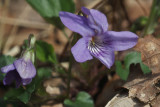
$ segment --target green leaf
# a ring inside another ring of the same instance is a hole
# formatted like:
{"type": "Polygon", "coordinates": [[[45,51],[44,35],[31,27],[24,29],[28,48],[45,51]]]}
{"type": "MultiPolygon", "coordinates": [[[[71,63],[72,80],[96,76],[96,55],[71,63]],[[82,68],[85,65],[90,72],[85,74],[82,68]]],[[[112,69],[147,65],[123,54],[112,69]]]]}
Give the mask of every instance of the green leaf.
{"type": "Polygon", "coordinates": [[[50,77],[51,77],[52,73],[51,75],[52,71],[52,69],[48,68],[39,68],[37,74],[38,78],[40,79],[44,79],[50,77]]]}
{"type": "Polygon", "coordinates": [[[15,58],[11,56],[7,56],[3,55],[1,56],[0,57],[0,68],[7,65],[12,64],[14,62],[15,58]]]}
{"type": "Polygon", "coordinates": [[[33,81],[32,82],[32,83],[26,86],[26,89],[25,89],[21,87],[17,89],[12,89],[7,92],[4,97],[5,100],[13,100],[11,101],[15,100],[16,101],[18,99],[24,103],[26,104],[26,102],[27,104],[30,99],[31,95],[35,89],[35,85],[33,81]]]}
{"type": "Polygon", "coordinates": [[[8,91],[7,92],[6,94],[5,92],[4,99],[5,100],[16,100],[17,96],[24,92],[25,91],[21,88],[17,88],[19,89],[11,89],[8,91]]]}
{"type": "Polygon", "coordinates": [[[24,40],[22,47],[23,50],[27,49],[28,44],[28,40],[24,40]]]}
{"type": "Polygon", "coordinates": [[[36,58],[43,62],[48,62],[53,63],[55,68],[57,72],[61,73],[65,73],[65,70],[60,66],[59,65],[57,60],[56,53],[55,54],[54,49],[51,44],[46,43],[48,42],[40,41],[36,41],[36,58]]]}
{"type": "MultiPolygon", "coordinates": [[[[9,107],[9,105],[13,105],[10,107],[19,107],[21,105],[22,107],[22,104],[20,104],[16,102],[11,101],[7,101],[2,98],[0,98],[0,107],[9,107]]],[[[27,107],[28,106],[24,104],[23,107],[27,107]]]]}
{"type": "Polygon", "coordinates": [[[142,63],[140,63],[141,68],[144,74],[150,73],[151,71],[148,66],[142,63]]]}
{"type": "Polygon", "coordinates": [[[51,75],[52,70],[49,68],[42,68],[38,69],[36,78],[34,78],[30,84],[25,86],[26,87],[21,87],[17,89],[14,88],[9,90],[5,95],[4,98],[4,100],[12,101],[16,101],[18,100],[26,104],[30,99],[32,94],[35,90],[38,91],[39,95],[41,94],[46,95],[46,92],[41,88],[43,88],[41,84],[44,79],[50,77],[51,75]]]}
{"type": "Polygon", "coordinates": [[[127,78],[129,74],[129,69],[131,64],[135,64],[140,63],[141,68],[144,74],[151,72],[149,68],[149,67],[144,64],[143,63],[141,59],[141,54],[137,52],[132,52],[130,53],[125,57],[124,62],[124,67],[122,67],[122,63],[120,61],[116,61],[115,63],[116,67],[116,72],[120,77],[121,79],[126,80],[127,80],[127,78]]]}
{"type": "Polygon", "coordinates": [[[26,102],[27,104],[29,100],[31,96],[32,95],[27,92],[23,92],[25,93],[19,95],[17,98],[21,101],[26,104],[26,102]]]}
{"type": "MultiPolygon", "coordinates": [[[[51,44],[49,44],[46,42],[39,40],[37,41],[36,42],[36,58],[43,62],[50,62],[56,64],[57,64],[57,60],[56,55],[54,51],[54,49],[51,44]]],[[[26,49],[28,42],[28,40],[24,40],[24,44],[22,48],[25,49],[26,49]]]]}
{"type": "Polygon", "coordinates": [[[132,32],[136,32],[136,31],[144,29],[145,25],[147,24],[148,18],[146,16],[142,16],[137,19],[136,20],[133,24],[132,23],[131,30],[132,32]]]}
{"type": "Polygon", "coordinates": [[[45,62],[50,62],[56,64],[57,62],[57,60],[56,55],[52,46],[53,45],[48,44],[47,42],[41,41],[36,41],[36,56],[40,61],[45,62]]]}
{"type": "Polygon", "coordinates": [[[116,72],[120,77],[122,80],[127,80],[128,74],[129,76],[129,70],[128,72],[125,68],[124,70],[120,61],[116,61],[115,63],[116,67],[116,72]]]}
{"type": "Polygon", "coordinates": [[[83,63],[80,63],[80,65],[81,65],[83,69],[88,69],[89,65],[87,61],[83,63]]]}
{"type": "MultiPolygon", "coordinates": [[[[8,65],[13,63],[15,59],[14,57],[10,56],[1,55],[0,58],[0,68],[1,68],[8,65]]],[[[5,74],[3,74],[0,70],[0,80],[3,80],[5,74]]]]}
{"type": "Polygon", "coordinates": [[[43,86],[42,84],[41,87],[40,85],[36,91],[36,93],[35,93],[37,96],[46,97],[49,95],[46,91],[46,90],[43,86]]]}
{"type": "Polygon", "coordinates": [[[37,76],[35,80],[36,88],[37,89],[41,84],[43,80],[52,76],[52,69],[50,68],[39,68],[37,71],[37,76]]]}
{"type": "Polygon", "coordinates": [[[36,90],[36,94],[40,96],[42,96],[47,95],[47,94],[42,84],[44,79],[48,78],[52,76],[52,69],[50,68],[39,68],[37,71],[37,77],[35,78],[36,90]]]}
{"type": "Polygon", "coordinates": [[[65,11],[74,13],[75,11],[75,5],[73,1],[74,0],[25,0],[43,17],[43,18],[50,23],[53,24],[62,29],[63,27],[63,25],[60,20],[59,16],[59,12],[61,11],[65,11]]]}
{"type": "Polygon", "coordinates": [[[68,99],[67,98],[64,102],[64,105],[67,107],[94,107],[94,105],[93,100],[92,100],[90,95],[88,93],[84,92],[79,92],[75,100],[76,101],[72,101],[68,99]]]}
{"type": "Polygon", "coordinates": [[[27,104],[30,99],[32,93],[35,89],[35,87],[34,80],[32,83],[26,86],[26,90],[23,90],[25,91],[18,96],[17,97],[19,100],[26,104],[26,102],[27,104]]]}

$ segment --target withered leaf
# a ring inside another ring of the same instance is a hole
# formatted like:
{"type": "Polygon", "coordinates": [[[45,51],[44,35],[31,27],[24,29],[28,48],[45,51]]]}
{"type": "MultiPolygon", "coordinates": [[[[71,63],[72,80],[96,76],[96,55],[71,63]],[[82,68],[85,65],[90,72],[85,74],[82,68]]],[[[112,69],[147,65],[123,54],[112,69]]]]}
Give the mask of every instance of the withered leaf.
{"type": "Polygon", "coordinates": [[[128,95],[124,93],[122,94],[118,94],[111,99],[105,107],[150,107],[150,105],[149,104],[145,104],[141,102],[136,99],[128,97],[128,95]]]}
{"type": "Polygon", "coordinates": [[[155,73],[159,73],[160,71],[160,40],[156,38],[155,38],[151,35],[147,35],[149,36],[145,36],[145,38],[141,38],[139,39],[137,44],[134,49],[137,51],[139,51],[141,54],[142,62],[146,65],[151,69],[153,74],[155,73]]]}
{"type": "Polygon", "coordinates": [[[134,49],[137,51],[139,51],[141,54],[142,62],[149,67],[152,71],[152,73],[145,75],[139,70],[134,71],[132,70],[129,75],[127,83],[123,86],[125,88],[129,90],[129,97],[136,98],[137,98],[141,101],[145,103],[152,103],[150,104],[154,106],[152,107],[157,107],[157,103],[158,105],[159,103],[158,99],[160,99],[158,95],[160,92],[160,40],[156,38],[155,38],[151,35],[149,35],[144,38],[140,38],[137,44],[134,49]]]}
{"type": "Polygon", "coordinates": [[[160,95],[158,95],[151,103],[152,107],[159,107],[160,105],[160,95]]]}
{"type": "Polygon", "coordinates": [[[148,103],[155,99],[157,95],[160,91],[159,83],[160,77],[160,73],[154,74],[150,74],[152,73],[145,75],[141,72],[137,71],[132,71],[129,76],[129,78],[127,82],[123,87],[129,90],[129,97],[137,98],[141,101],[145,103],[148,103]]]}

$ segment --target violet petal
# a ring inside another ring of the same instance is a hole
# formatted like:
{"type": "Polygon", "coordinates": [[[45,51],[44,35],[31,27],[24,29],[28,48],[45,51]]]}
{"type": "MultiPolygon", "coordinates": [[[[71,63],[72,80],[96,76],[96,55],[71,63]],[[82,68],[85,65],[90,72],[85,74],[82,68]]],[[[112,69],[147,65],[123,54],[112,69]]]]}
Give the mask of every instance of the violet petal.
{"type": "Polygon", "coordinates": [[[8,73],[10,71],[15,69],[14,65],[12,64],[5,66],[1,68],[1,71],[4,73],[8,73]]]}
{"type": "Polygon", "coordinates": [[[87,25],[86,21],[87,21],[85,17],[76,15],[68,12],[61,12],[59,13],[60,17],[60,18],[64,25],[70,29],[71,30],[78,33],[83,36],[91,36],[95,35],[95,32],[92,30],[94,29],[92,29],[87,25]]]}
{"type": "Polygon", "coordinates": [[[16,87],[18,88],[21,84],[21,79],[19,75],[16,70],[13,70],[11,71],[6,74],[4,79],[3,82],[4,85],[9,85],[14,81],[16,80],[16,87]]]}
{"type": "Polygon", "coordinates": [[[22,79],[26,79],[35,77],[36,73],[36,70],[34,66],[31,61],[31,60],[26,61],[22,58],[23,59],[19,59],[15,61],[14,61],[13,65],[14,64],[17,71],[22,79]]]}
{"type": "Polygon", "coordinates": [[[115,57],[114,52],[114,50],[110,47],[106,45],[107,46],[99,47],[94,48],[95,51],[90,51],[92,55],[101,61],[106,67],[110,69],[111,66],[113,65],[115,57]]]}
{"type": "Polygon", "coordinates": [[[86,21],[89,27],[95,30],[97,30],[95,31],[99,33],[98,34],[102,33],[102,28],[98,26],[97,25],[93,17],[90,12],[90,10],[84,7],[81,8],[81,9],[83,13],[87,15],[87,20],[89,21],[86,21]]]}
{"type": "Polygon", "coordinates": [[[27,84],[31,83],[32,79],[23,79],[22,82],[23,85],[27,85],[27,84]]]}
{"type": "Polygon", "coordinates": [[[17,72],[13,70],[13,71],[8,72],[5,76],[3,80],[3,84],[6,85],[10,85],[15,79],[14,75],[16,74],[13,74],[17,72]]]}
{"type": "Polygon", "coordinates": [[[93,58],[90,54],[88,49],[87,48],[87,44],[84,38],[80,38],[82,39],[79,39],[75,45],[71,48],[71,51],[74,57],[77,62],[84,62],[88,60],[91,60],[93,58]]]}
{"type": "Polygon", "coordinates": [[[81,9],[84,13],[88,15],[90,22],[91,20],[93,24],[94,23],[95,24],[96,22],[96,25],[102,28],[103,32],[102,33],[106,32],[108,28],[108,24],[107,19],[105,15],[99,11],[94,9],[90,9],[90,10],[84,7],[81,8],[81,9]],[[93,23],[92,19],[93,20],[95,21],[93,23]],[[93,18],[90,18],[91,17],[93,18]]]}
{"type": "Polygon", "coordinates": [[[15,76],[16,84],[16,88],[19,88],[22,83],[22,80],[19,74],[17,73],[19,72],[16,72],[14,78],[15,76]]]}
{"type": "Polygon", "coordinates": [[[126,50],[133,47],[137,44],[138,38],[139,37],[135,34],[131,32],[127,31],[116,32],[114,31],[109,31],[106,33],[107,37],[109,37],[110,40],[113,48],[114,48],[115,51],[119,51],[126,50]]]}

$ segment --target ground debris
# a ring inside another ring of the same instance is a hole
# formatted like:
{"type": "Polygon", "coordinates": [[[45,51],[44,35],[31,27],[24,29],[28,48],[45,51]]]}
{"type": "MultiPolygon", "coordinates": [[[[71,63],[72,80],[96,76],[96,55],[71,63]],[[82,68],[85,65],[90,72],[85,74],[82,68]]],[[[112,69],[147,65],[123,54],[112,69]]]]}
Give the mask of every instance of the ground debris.
{"type": "Polygon", "coordinates": [[[160,65],[159,67],[160,63],[160,39],[155,38],[151,35],[147,35],[149,36],[145,36],[145,38],[141,38],[139,39],[137,44],[134,49],[137,51],[139,51],[141,53],[141,57],[144,64],[145,64],[151,69],[153,74],[155,73],[159,73],[160,71],[160,65]]]}
{"type": "Polygon", "coordinates": [[[118,94],[114,97],[113,98],[110,102],[109,100],[108,104],[104,107],[150,107],[150,105],[149,104],[145,104],[141,102],[138,101],[138,100],[128,97],[128,95],[126,94],[118,94]]]}
{"type": "Polygon", "coordinates": [[[151,103],[152,107],[159,107],[160,103],[160,95],[158,95],[151,103]]]}
{"type": "Polygon", "coordinates": [[[154,99],[155,99],[157,95],[160,91],[160,90],[157,84],[159,84],[158,81],[160,78],[159,74],[150,74],[144,75],[144,74],[137,71],[133,73],[130,73],[129,78],[127,82],[123,87],[129,90],[129,97],[137,98],[141,101],[145,103],[149,103],[150,102],[154,99]]]}
{"type": "MultiPolygon", "coordinates": [[[[144,75],[141,69],[137,69],[137,65],[133,67],[132,65],[131,67],[131,71],[130,73],[127,81],[126,84],[124,84],[122,88],[126,89],[128,90],[128,94],[126,98],[130,101],[134,102],[132,101],[135,99],[137,99],[141,102],[136,102],[136,104],[140,104],[141,103],[145,104],[149,104],[153,107],[159,107],[160,103],[160,94],[159,96],[160,90],[160,51],[160,39],[156,38],[155,38],[151,35],[147,35],[149,36],[145,36],[145,38],[141,38],[139,39],[137,44],[134,48],[135,50],[140,52],[143,63],[147,65],[151,70],[152,72],[144,75]]],[[[120,95],[121,102],[125,94],[120,94],[121,96],[120,95]]],[[[114,101],[114,97],[110,102],[117,102],[118,100],[118,99],[114,101]]],[[[108,105],[112,103],[108,103],[106,107],[111,107],[108,105]]],[[[119,107],[124,106],[119,104],[119,107]]],[[[130,107],[132,106],[127,106],[130,107]]]]}
{"type": "Polygon", "coordinates": [[[122,92],[118,94],[110,100],[108,104],[105,107],[139,107],[159,107],[160,101],[160,94],[159,96],[160,90],[160,74],[148,74],[144,75],[142,72],[138,71],[132,71],[129,76],[127,81],[122,88],[123,90],[124,88],[123,94],[122,92]],[[128,91],[125,90],[127,89],[128,91]]]}

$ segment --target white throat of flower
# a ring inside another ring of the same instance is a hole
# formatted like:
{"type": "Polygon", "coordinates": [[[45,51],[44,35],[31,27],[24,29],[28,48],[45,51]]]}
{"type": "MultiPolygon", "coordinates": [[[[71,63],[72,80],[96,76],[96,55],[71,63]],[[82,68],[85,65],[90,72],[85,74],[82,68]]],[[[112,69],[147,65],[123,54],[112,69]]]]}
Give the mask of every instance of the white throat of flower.
{"type": "Polygon", "coordinates": [[[90,52],[92,55],[96,55],[97,56],[102,55],[103,52],[104,54],[105,48],[103,42],[95,37],[92,37],[88,44],[88,47],[87,47],[90,52]]]}

